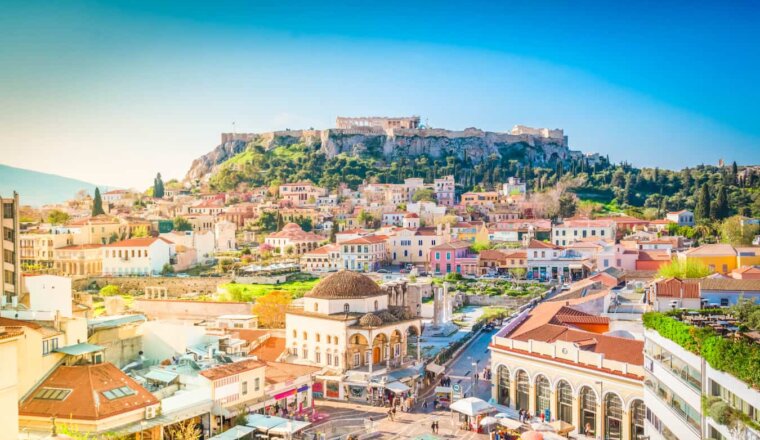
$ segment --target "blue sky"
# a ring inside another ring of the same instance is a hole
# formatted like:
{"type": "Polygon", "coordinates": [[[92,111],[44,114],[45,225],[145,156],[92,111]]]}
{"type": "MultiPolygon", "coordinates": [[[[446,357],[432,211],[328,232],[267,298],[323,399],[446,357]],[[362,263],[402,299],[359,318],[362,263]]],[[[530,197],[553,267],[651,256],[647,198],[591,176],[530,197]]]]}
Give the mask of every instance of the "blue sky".
{"type": "Polygon", "coordinates": [[[459,129],[472,126],[502,132],[517,124],[565,129],[572,148],[598,152],[638,165],[674,168],[724,160],[760,164],[760,86],[760,54],[759,7],[748,1],[717,2],[593,2],[589,1],[417,2],[388,0],[384,2],[192,1],[9,1],[0,16],[0,98],[0,143],[3,153],[0,162],[111,185],[147,187],[156,171],[170,177],[182,177],[193,159],[214,148],[222,131],[230,131],[235,120],[239,131],[262,131],[287,128],[331,128],[336,115],[421,115],[431,126],[459,129]]]}

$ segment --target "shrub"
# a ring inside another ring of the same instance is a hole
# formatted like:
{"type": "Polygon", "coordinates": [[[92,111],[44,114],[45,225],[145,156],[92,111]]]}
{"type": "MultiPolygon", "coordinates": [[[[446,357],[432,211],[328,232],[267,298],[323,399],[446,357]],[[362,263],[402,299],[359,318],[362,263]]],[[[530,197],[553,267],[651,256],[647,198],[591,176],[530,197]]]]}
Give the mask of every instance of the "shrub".
{"type": "Polygon", "coordinates": [[[109,284],[100,289],[99,294],[102,296],[108,296],[119,295],[122,293],[119,287],[120,286],[109,284]]]}

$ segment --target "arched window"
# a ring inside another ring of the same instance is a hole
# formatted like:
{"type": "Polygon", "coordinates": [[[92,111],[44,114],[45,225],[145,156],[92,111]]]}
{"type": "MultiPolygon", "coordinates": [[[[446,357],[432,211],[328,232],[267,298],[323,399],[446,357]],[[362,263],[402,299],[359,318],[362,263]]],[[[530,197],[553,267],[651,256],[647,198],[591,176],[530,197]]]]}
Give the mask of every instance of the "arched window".
{"type": "Polygon", "coordinates": [[[615,394],[609,392],[605,397],[604,402],[605,430],[606,438],[613,440],[622,440],[623,403],[620,398],[615,394]]]}
{"type": "Polygon", "coordinates": [[[596,397],[593,391],[590,387],[586,386],[580,390],[579,396],[580,402],[579,401],[580,409],[580,428],[582,433],[588,436],[594,437],[596,433],[596,397]]]}
{"type": "Polygon", "coordinates": [[[510,380],[509,371],[506,366],[500,365],[497,370],[498,378],[498,403],[505,406],[509,406],[510,402],[510,380]]]}
{"type": "Polygon", "coordinates": [[[644,436],[644,428],[645,408],[644,401],[637,399],[632,402],[630,411],[631,415],[631,439],[637,439],[644,436]]]}
{"type": "Polygon", "coordinates": [[[315,337],[316,342],[320,342],[321,338],[320,334],[316,332],[315,337]]]}
{"type": "Polygon", "coordinates": [[[293,338],[297,338],[297,332],[294,328],[293,333],[293,338]]]}
{"type": "Polygon", "coordinates": [[[345,303],[344,306],[344,312],[347,313],[349,312],[350,308],[349,304],[347,303],[345,303]]]}
{"type": "Polygon", "coordinates": [[[308,339],[308,334],[305,330],[303,333],[303,339],[304,341],[308,339]]]}
{"type": "Polygon", "coordinates": [[[377,311],[379,307],[379,303],[376,299],[374,302],[374,310],[377,311]]]}
{"type": "Polygon", "coordinates": [[[519,409],[529,410],[529,380],[528,376],[526,372],[521,370],[516,373],[516,409],[521,410],[519,409]]]}
{"type": "Polygon", "coordinates": [[[573,404],[572,389],[569,383],[563,380],[557,384],[557,398],[558,408],[557,406],[558,413],[557,418],[568,423],[572,423],[572,406],[573,404]]]}
{"type": "Polygon", "coordinates": [[[550,382],[545,376],[541,375],[536,378],[536,413],[540,414],[550,408],[551,391],[550,382]]]}
{"type": "Polygon", "coordinates": [[[318,312],[319,306],[319,304],[315,302],[313,306],[314,312],[318,312]]]}

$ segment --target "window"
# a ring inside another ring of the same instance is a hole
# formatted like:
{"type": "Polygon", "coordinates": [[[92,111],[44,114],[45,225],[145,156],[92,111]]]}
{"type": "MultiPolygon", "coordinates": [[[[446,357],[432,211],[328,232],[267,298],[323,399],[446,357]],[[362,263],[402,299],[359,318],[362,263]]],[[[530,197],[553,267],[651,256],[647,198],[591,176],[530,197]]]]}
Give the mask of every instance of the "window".
{"type": "Polygon", "coordinates": [[[63,400],[73,391],[69,389],[51,388],[46,387],[42,388],[35,394],[34,399],[47,400],[63,400]]]}
{"type": "Polygon", "coordinates": [[[547,378],[542,375],[537,378],[536,383],[536,410],[541,413],[550,408],[551,393],[551,389],[550,384],[547,378]]]}
{"type": "Polygon", "coordinates": [[[308,350],[306,346],[305,345],[302,349],[302,358],[304,359],[308,359],[308,350]]]}
{"type": "Polygon", "coordinates": [[[318,308],[318,303],[314,303],[313,308],[314,312],[318,312],[319,306],[318,308]]]}
{"type": "Polygon", "coordinates": [[[54,351],[58,348],[58,338],[54,338],[52,339],[44,340],[42,341],[43,345],[43,355],[47,355],[54,351]]]}
{"type": "Polygon", "coordinates": [[[355,354],[354,352],[353,363],[354,367],[356,367],[360,366],[360,353],[356,352],[355,354]]]}
{"type": "Polygon", "coordinates": [[[527,373],[521,370],[516,373],[516,407],[525,409],[529,408],[529,379],[527,373]]]}
{"type": "Polygon", "coordinates": [[[121,387],[109,390],[102,393],[104,397],[109,400],[113,400],[124,397],[135,395],[136,391],[131,388],[127,386],[121,387]]]}
{"type": "Polygon", "coordinates": [[[321,352],[317,350],[316,352],[315,350],[315,362],[317,363],[321,363],[321,352]]]}
{"type": "Polygon", "coordinates": [[[440,254],[441,253],[437,252],[435,254],[435,259],[438,260],[440,259],[440,254]]]}
{"type": "Polygon", "coordinates": [[[320,342],[320,340],[321,338],[319,333],[317,333],[316,332],[315,337],[316,342],[320,342]]]}
{"type": "Polygon", "coordinates": [[[297,339],[297,332],[294,328],[293,333],[293,338],[296,339],[297,339]]]}
{"type": "Polygon", "coordinates": [[[558,419],[572,424],[572,406],[573,404],[572,389],[568,382],[563,380],[559,382],[557,388],[558,410],[558,419]]]}
{"type": "Polygon", "coordinates": [[[334,344],[337,345],[338,345],[338,337],[336,336],[332,339],[334,339],[334,344]]]}
{"type": "Polygon", "coordinates": [[[379,303],[376,299],[374,302],[374,310],[377,311],[379,307],[379,303]]]}
{"type": "Polygon", "coordinates": [[[644,422],[646,409],[643,401],[638,399],[633,401],[630,411],[631,415],[631,438],[636,439],[644,437],[644,422]]]}
{"type": "Polygon", "coordinates": [[[608,393],[605,397],[604,407],[605,423],[605,432],[608,438],[612,440],[618,440],[622,439],[623,404],[621,400],[616,394],[608,393]]]}
{"type": "Polygon", "coordinates": [[[248,383],[247,381],[243,381],[241,384],[241,393],[243,396],[247,395],[248,391],[248,383]]]}
{"type": "Polygon", "coordinates": [[[260,378],[255,378],[254,381],[254,389],[255,391],[259,391],[260,389],[260,378]]]}
{"type": "Polygon", "coordinates": [[[331,342],[331,336],[329,335],[327,335],[326,340],[327,344],[330,344],[331,342]]]}
{"type": "Polygon", "coordinates": [[[448,252],[446,254],[446,259],[449,260],[451,259],[451,254],[452,253],[448,252]]]}
{"type": "Polygon", "coordinates": [[[344,312],[347,313],[349,312],[350,308],[349,304],[347,303],[345,303],[344,306],[344,312]]]}
{"type": "Polygon", "coordinates": [[[306,340],[308,339],[308,334],[305,330],[302,335],[303,335],[303,339],[306,340]]]}
{"type": "Polygon", "coordinates": [[[497,370],[498,396],[498,403],[505,406],[509,406],[510,400],[510,382],[509,371],[506,366],[500,365],[497,370]]]}
{"type": "Polygon", "coordinates": [[[332,364],[332,354],[328,352],[327,354],[326,352],[326,363],[328,366],[332,364]]]}
{"type": "Polygon", "coordinates": [[[580,423],[582,431],[586,431],[586,426],[589,425],[593,435],[596,431],[596,396],[590,387],[583,387],[580,392],[580,423]]]}

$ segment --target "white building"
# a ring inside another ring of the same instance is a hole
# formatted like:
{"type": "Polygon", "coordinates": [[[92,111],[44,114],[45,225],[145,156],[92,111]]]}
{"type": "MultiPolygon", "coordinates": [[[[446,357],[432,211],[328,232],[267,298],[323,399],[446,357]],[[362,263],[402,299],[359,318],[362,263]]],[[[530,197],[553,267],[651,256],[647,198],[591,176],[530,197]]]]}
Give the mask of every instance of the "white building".
{"type": "MultiPolygon", "coordinates": [[[[760,431],[756,428],[760,422],[760,391],[726,372],[718,371],[697,354],[686,349],[674,341],[664,337],[656,331],[648,329],[645,334],[645,368],[647,372],[645,383],[644,396],[647,409],[645,428],[646,435],[653,440],[670,439],[695,440],[704,438],[724,440],[732,439],[749,440],[760,440],[760,431]],[[741,422],[732,427],[727,426],[712,418],[710,409],[702,411],[717,403],[726,403],[732,412],[743,413],[741,422]]],[[[716,315],[714,322],[724,319],[716,315]]]]}
{"type": "Polygon", "coordinates": [[[147,237],[123,240],[102,247],[103,257],[103,276],[148,275],[158,275],[166,264],[172,264],[176,252],[174,243],[162,238],[147,237]]]}
{"type": "Polygon", "coordinates": [[[390,371],[408,368],[420,355],[419,346],[416,342],[421,330],[421,320],[417,312],[411,310],[410,304],[418,304],[419,298],[406,298],[412,291],[404,289],[402,295],[388,293],[365,275],[343,270],[326,277],[311,291],[304,296],[302,309],[289,309],[286,314],[286,344],[289,354],[289,362],[324,367],[328,370],[323,376],[317,376],[324,397],[331,399],[350,399],[365,403],[374,397],[376,391],[382,391],[382,387],[369,387],[370,381],[380,385],[386,377],[386,386],[398,389],[413,389],[421,373],[413,372],[399,379],[387,376],[390,371]]]}
{"type": "Polygon", "coordinates": [[[57,314],[61,317],[72,318],[72,279],[67,277],[52,275],[24,275],[25,286],[29,293],[31,311],[43,313],[47,317],[53,317],[57,314]]]}
{"type": "Polygon", "coordinates": [[[369,271],[375,271],[385,264],[387,259],[386,243],[389,237],[382,235],[369,235],[346,241],[341,243],[341,257],[343,261],[343,268],[346,269],[368,272],[369,271]]]}
{"type": "Polygon", "coordinates": [[[666,215],[666,219],[673,222],[678,224],[680,226],[694,226],[695,220],[694,213],[690,211],[686,210],[682,210],[674,212],[668,212],[666,215]]]}
{"type": "Polygon", "coordinates": [[[434,189],[437,202],[445,207],[455,205],[455,181],[453,176],[446,176],[439,179],[434,179],[434,189]]]}
{"type": "Polygon", "coordinates": [[[302,255],[300,259],[301,269],[306,272],[313,273],[320,273],[331,272],[339,270],[342,265],[342,261],[340,251],[342,247],[338,244],[328,244],[310,251],[308,251],[302,255]]]}
{"type": "Polygon", "coordinates": [[[526,194],[527,188],[526,183],[521,181],[521,179],[514,177],[509,177],[507,182],[502,184],[502,195],[509,197],[512,196],[522,196],[526,194]]]}
{"type": "Polygon", "coordinates": [[[289,223],[284,226],[282,230],[271,234],[265,238],[265,243],[279,250],[281,255],[286,255],[290,250],[293,255],[301,255],[312,250],[317,248],[320,242],[325,241],[325,238],[313,233],[304,231],[300,226],[294,223],[289,223]]]}
{"type": "Polygon", "coordinates": [[[214,234],[210,231],[173,231],[168,233],[160,234],[160,237],[170,242],[175,244],[175,251],[182,252],[185,250],[179,248],[194,249],[196,252],[196,264],[207,264],[213,259],[214,247],[214,234]]]}
{"type": "Polygon", "coordinates": [[[615,240],[616,226],[615,222],[609,220],[593,219],[567,219],[562,223],[552,227],[552,243],[558,246],[566,246],[574,242],[583,240],[588,238],[608,240],[615,240]]]}
{"type": "Polygon", "coordinates": [[[224,252],[234,250],[237,248],[236,237],[236,227],[235,223],[226,220],[216,221],[214,227],[215,251],[220,252],[224,252]]]}

